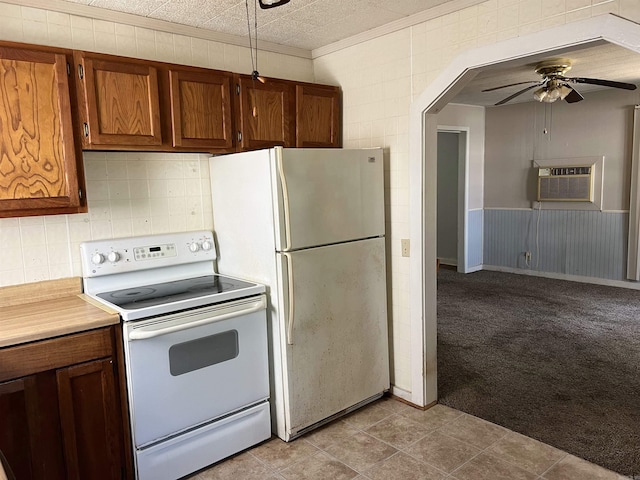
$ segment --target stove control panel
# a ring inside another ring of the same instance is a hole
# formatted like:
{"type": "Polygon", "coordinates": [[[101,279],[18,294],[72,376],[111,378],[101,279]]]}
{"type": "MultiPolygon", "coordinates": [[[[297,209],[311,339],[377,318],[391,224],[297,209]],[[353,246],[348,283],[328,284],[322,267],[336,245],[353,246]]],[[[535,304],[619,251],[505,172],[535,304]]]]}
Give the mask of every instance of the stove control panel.
{"type": "Polygon", "coordinates": [[[158,245],[137,247],[134,248],[134,257],[136,261],[147,261],[152,260],[163,257],[173,257],[177,255],[177,249],[175,244],[162,244],[158,245]]]}
{"type": "Polygon", "coordinates": [[[194,231],[177,233],[102,240],[85,242],[80,245],[83,277],[87,278],[126,272],[215,260],[216,256],[212,231],[194,231]]]}

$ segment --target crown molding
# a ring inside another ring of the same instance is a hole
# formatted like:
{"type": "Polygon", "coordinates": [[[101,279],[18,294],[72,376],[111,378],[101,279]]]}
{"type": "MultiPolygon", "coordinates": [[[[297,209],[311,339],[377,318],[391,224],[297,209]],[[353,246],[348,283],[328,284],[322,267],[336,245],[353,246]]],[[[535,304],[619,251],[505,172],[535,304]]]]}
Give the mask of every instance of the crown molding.
{"type": "Polygon", "coordinates": [[[433,19],[439,17],[485,2],[487,0],[451,0],[430,9],[397,20],[381,26],[316,49],[311,50],[311,58],[315,59],[374,39],[433,19]]]}
{"type": "MultiPolygon", "coordinates": [[[[47,10],[100,20],[113,22],[175,34],[182,35],[249,48],[248,38],[214,31],[131,14],[60,0],[1,0],[2,2],[17,5],[47,10]]],[[[265,41],[260,41],[260,50],[303,58],[311,59],[311,52],[305,49],[277,44],[265,41]]]]}

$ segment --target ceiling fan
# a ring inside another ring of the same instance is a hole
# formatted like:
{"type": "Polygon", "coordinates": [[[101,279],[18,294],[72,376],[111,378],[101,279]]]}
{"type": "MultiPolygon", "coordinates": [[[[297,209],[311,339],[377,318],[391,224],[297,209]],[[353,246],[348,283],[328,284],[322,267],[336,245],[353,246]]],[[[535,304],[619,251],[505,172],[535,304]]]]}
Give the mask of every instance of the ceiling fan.
{"type": "Polygon", "coordinates": [[[482,92],[487,92],[518,85],[529,84],[534,83],[509,96],[495,104],[496,106],[504,104],[524,93],[537,87],[540,87],[533,92],[534,98],[541,102],[550,103],[560,100],[564,100],[570,103],[575,103],[581,101],[584,97],[569,84],[583,83],[630,90],[636,90],[636,85],[632,84],[601,79],[577,77],[564,77],[565,73],[571,69],[571,61],[568,59],[556,59],[544,61],[536,65],[535,72],[542,76],[542,80],[538,81],[532,81],[520,82],[482,90],[482,92]]]}

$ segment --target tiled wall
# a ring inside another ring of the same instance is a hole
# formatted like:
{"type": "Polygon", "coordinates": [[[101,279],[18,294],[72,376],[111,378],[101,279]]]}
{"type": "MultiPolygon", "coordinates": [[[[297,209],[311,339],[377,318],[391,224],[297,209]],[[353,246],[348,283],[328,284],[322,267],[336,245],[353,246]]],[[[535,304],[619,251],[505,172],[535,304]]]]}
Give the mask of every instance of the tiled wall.
{"type": "Polygon", "coordinates": [[[602,14],[613,13],[635,21],[640,21],[640,3],[636,0],[489,0],[484,3],[440,17],[406,29],[314,59],[315,76],[318,82],[336,82],[342,86],[344,102],[344,131],[345,147],[383,146],[389,150],[387,196],[389,213],[387,221],[388,238],[391,243],[391,301],[392,305],[391,324],[393,356],[392,383],[398,387],[407,390],[411,389],[410,365],[409,282],[409,259],[401,257],[400,238],[408,238],[410,221],[408,208],[409,198],[408,151],[409,105],[443,70],[454,58],[466,50],[602,14]]]}
{"type": "MultiPolygon", "coordinates": [[[[81,275],[79,245],[82,241],[123,236],[212,228],[211,205],[207,155],[188,154],[114,153],[84,152],[89,210],[87,214],[0,219],[0,286],[18,284],[81,275]]],[[[200,66],[243,73],[251,72],[249,49],[238,46],[41,9],[0,2],[0,39],[13,41],[56,46],[200,66]]],[[[304,81],[313,81],[312,60],[268,52],[260,52],[260,70],[262,74],[304,81]]]]}
{"type": "MultiPolygon", "coordinates": [[[[177,34],[48,10],[0,2],[0,40],[5,40],[63,47],[168,62],[205,67],[247,74],[251,72],[251,63],[250,52],[248,48],[177,34]]],[[[303,81],[313,81],[312,60],[269,52],[260,52],[260,71],[263,75],[303,81]]]]}
{"type": "Polygon", "coordinates": [[[81,275],[79,244],[86,240],[212,228],[212,211],[210,195],[208,156],[200,154],[118,153],[85,152],[84,157],[89,209],[87,214],[61,215],[0,219],[0,244],[3,250],[0,259],[0,286],[81,275]]]}
{"type": "MultiPolygon", "coordinates": [[[[483,3],[319,58],[314,61],[270,53],[261,54],[261,73],[286,78],[337,84],[343,87],[344,143],[346,147],[384,146],[387,152],[386,171],[387,229],[391,250],[391,325],[393,354],[392,381],[398,388],[410,390],[409,259],[400,256],[400,238],[409,238],[409,160],[408,156],[409,108],[411,101],[459,54],[468,49],[593,16],[611,12],[636,21],[640,21],[640,2],[632,0],[489,0],[483,3]]],[[[178,35],[9,4],[0,3],[0,39],[47,44],[198,65],[246,73],[250,71],[249,51],[245,48],[178,35]]],[[[132,205],[141,203],[139,199],[131,199],[131,217],[125,205],[122,219],[120,207],[104,199],[106,186],[102,183],[102,201],[95,198],[97,191],[89,188],[90,214],[0,221],[0,242],[11,246],[12,256],[4,253],[0,259],[0,283],[9,284],[78,274],[73,244],[98,234],[109,235],[103,228],[107,217],[117,217],[116,230],[139,227],[132,205]],[[93,201],[102,202],[103,214],[93,212],[93,201]],[[34,266],[42,272],[35,279],[31,272],[34,266]]],[[[108,154],[109,162],[91,155],[87,157],[87,170],[115,161],[129,163],[127,156],[108,154]]],[[[107,192],[112,183],[123,179],[95,178],[92,173],[90,182],[106,182],[107,192]]],[[[202,192],[201,202],[203,213],[209,208],[207,196],[202,192]]],[[[150,206],[153,180],[149,179],[147,200],[150,206]]],[[[145,162],[160,162],[173,160],[149,157],[145,162]]],[[[183,171],[191,160],[182,157],[183,171]]],[[[187,210],[187,196],[179,197],[187,210]]],[[[127,177],[129,189],[136,179],[127,177]]],[[[172,220],[159,221],[165,228],[172,220]]],[[[167,185],[173,184],[172,178],[165,178],[167,185]]]]}

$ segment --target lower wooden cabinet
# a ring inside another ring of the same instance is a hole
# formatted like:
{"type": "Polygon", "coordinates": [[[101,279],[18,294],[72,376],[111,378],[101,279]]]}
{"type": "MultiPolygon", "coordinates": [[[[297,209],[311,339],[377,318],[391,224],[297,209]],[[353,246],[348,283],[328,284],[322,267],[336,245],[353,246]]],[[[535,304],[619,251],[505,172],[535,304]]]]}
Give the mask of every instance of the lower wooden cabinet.
{"type": "Polygon", "coordinates": [[[0,447],[17,479],[89,479],[104,480],[132,478],[132,471],[129,436],[127,427],[126,403],[119,387],[121,374],[118,369],[116,349],[119,332],[114,326],[58,338],[0,349],[0,443],[0,447]]]}

